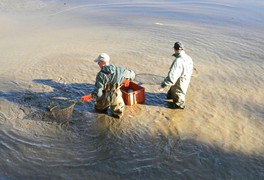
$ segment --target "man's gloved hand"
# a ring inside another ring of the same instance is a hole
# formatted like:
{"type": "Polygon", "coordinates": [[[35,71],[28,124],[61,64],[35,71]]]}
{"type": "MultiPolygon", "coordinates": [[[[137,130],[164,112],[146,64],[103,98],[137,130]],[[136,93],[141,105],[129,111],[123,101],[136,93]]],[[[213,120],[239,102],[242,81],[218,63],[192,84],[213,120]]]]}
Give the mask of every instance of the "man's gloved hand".
{"type": "Polygon", "coordinates": [[[92,94],[87,94],[89,95],[82,96],[81,99],[83,102],[90,102],[88,101],[92,100],[92,94]]]}
{"type": "Polygon", "coordinates": [[[159,92],[163,92],[165,87],[166,87],[165,83],[163,81],[158,89],[159,92]]]}
{"type": "Polygon", "coordinates": [[[125,79],[123,83],[125,87],[129,87],[130,81],[127,79],[125,79]]]}
{"type": "Polygon", "coordinates": [[[164,90],[164,88],[160,86],[158,89],[159,92],[163,92],[164,90]]]}

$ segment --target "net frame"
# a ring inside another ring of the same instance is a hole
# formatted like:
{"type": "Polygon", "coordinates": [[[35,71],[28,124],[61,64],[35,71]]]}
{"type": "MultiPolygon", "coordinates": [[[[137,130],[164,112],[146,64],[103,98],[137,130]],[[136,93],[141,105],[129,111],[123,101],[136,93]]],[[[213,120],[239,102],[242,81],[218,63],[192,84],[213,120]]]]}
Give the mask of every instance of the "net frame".
{"type": "Polygon", "coordinates": [[[61,107],[57,105],[53,107],[50,109],[51,113],[57,122],[60,123],[64,124],[69,122],[71,118],[73,113],[74,107],[76,103],[72,101],[69,105],[63,108],[61,108],[61,107]]]}

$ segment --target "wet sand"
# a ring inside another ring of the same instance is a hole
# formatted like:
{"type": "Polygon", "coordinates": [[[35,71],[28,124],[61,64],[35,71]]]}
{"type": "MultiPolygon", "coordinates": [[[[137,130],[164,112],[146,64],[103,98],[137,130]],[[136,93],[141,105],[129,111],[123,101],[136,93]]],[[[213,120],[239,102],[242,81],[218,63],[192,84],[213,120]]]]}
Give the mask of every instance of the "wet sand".
{"type": "Polygon", "coordinates": [[[31,0],[11,3],[6,1],[1,1],[0,32],[1,39],[0,70],[0,132],[1,152],[0,179],[15,179],[19,177],[28,179],[45,178],[49,175],[54,178],[71,179],[80,179],[84,176],[93,179],[149,179],[156,178],[171,179],[175,178],[208,179],[216,178],[223,179],[263,179],[264,123],[263,101],[264,97],[263,58],[263,14],[261,10],[264,6],[262,2],[249,3],[227,2],[218,3],[213,1],[203,2],[140,2],[135,1],[123,3],[103,1],[86,3],[82,1],[72,2],[31,0]],[[135,81],[142,84],[146,91],[146,103],[133,106],[126,106],[124,118],[117,120],[106,114],[97,114],[93,109],[94,102],[76,104],[71,122],[68,126],[62,126],[56,123],[46,108],[53,97],[63,97],[75,100],[92,91],[95,77],[100,68],[92,60],[102,52],[108,53],[113,64],[133,69],[138,75],[135,81]],[[167,72],[172,61],[173,43],[179,40],[183,42],[187,52],[193,59],[196,70],[190,84],[187,96],[187,107],[184,111],[168,109],[164,94],[157,91],[160,82],[167,72]]]}

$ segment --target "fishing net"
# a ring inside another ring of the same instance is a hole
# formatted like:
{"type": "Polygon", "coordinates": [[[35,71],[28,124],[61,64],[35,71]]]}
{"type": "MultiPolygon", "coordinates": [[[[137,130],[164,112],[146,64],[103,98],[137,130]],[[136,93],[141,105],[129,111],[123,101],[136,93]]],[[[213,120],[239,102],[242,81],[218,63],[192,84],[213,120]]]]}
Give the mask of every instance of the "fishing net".
{"type": "MultiPolygon", "coordinates": [[[[156,85],[160,85],[163,81],[165,77],[159,75],[151,74],[141,73],[143,74],[136,74],[135,80],[133,80],[140,84],[156,85]]],[[[193,71],[192,77],[198,77],[199,73],[197,69],[194,66],[193,71]]]]}
{"type": "Polygon", "coordinates": [[[75,104],[77,103],[73,101],[65,101],[67,102],[60,103],[56,103],[56,105],[53,101],[51,109],[50,110],[53,116],[58,123],[62,123],[63,124],[68,123],[72,116],[75,104]]]}
{"type": "Polygon", "coordinates": [[[163,78],[165,77],[157,75],[153,74],[136,74],[135,81],[140,84],[158,85],[162,83],[161,82],[165,79],[163,78]]]}

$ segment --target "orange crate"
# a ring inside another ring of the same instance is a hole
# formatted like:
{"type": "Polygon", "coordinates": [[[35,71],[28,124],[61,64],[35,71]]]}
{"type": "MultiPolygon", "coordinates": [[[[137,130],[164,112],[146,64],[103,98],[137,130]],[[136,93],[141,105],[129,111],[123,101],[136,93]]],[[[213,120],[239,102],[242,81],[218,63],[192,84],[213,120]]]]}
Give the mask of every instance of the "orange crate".
{"type": "Polygon", "coordinates": [[[132,105],[140,103],[144,103],[145,101],[145,88],[134,83],[135,82],[130,82],[128,87],[123,86],[119,89],[121,90],[123,99],[126,105],[132,105]],[[132,92],[128,91],[130,90],[134,90],[132,92]]]}

